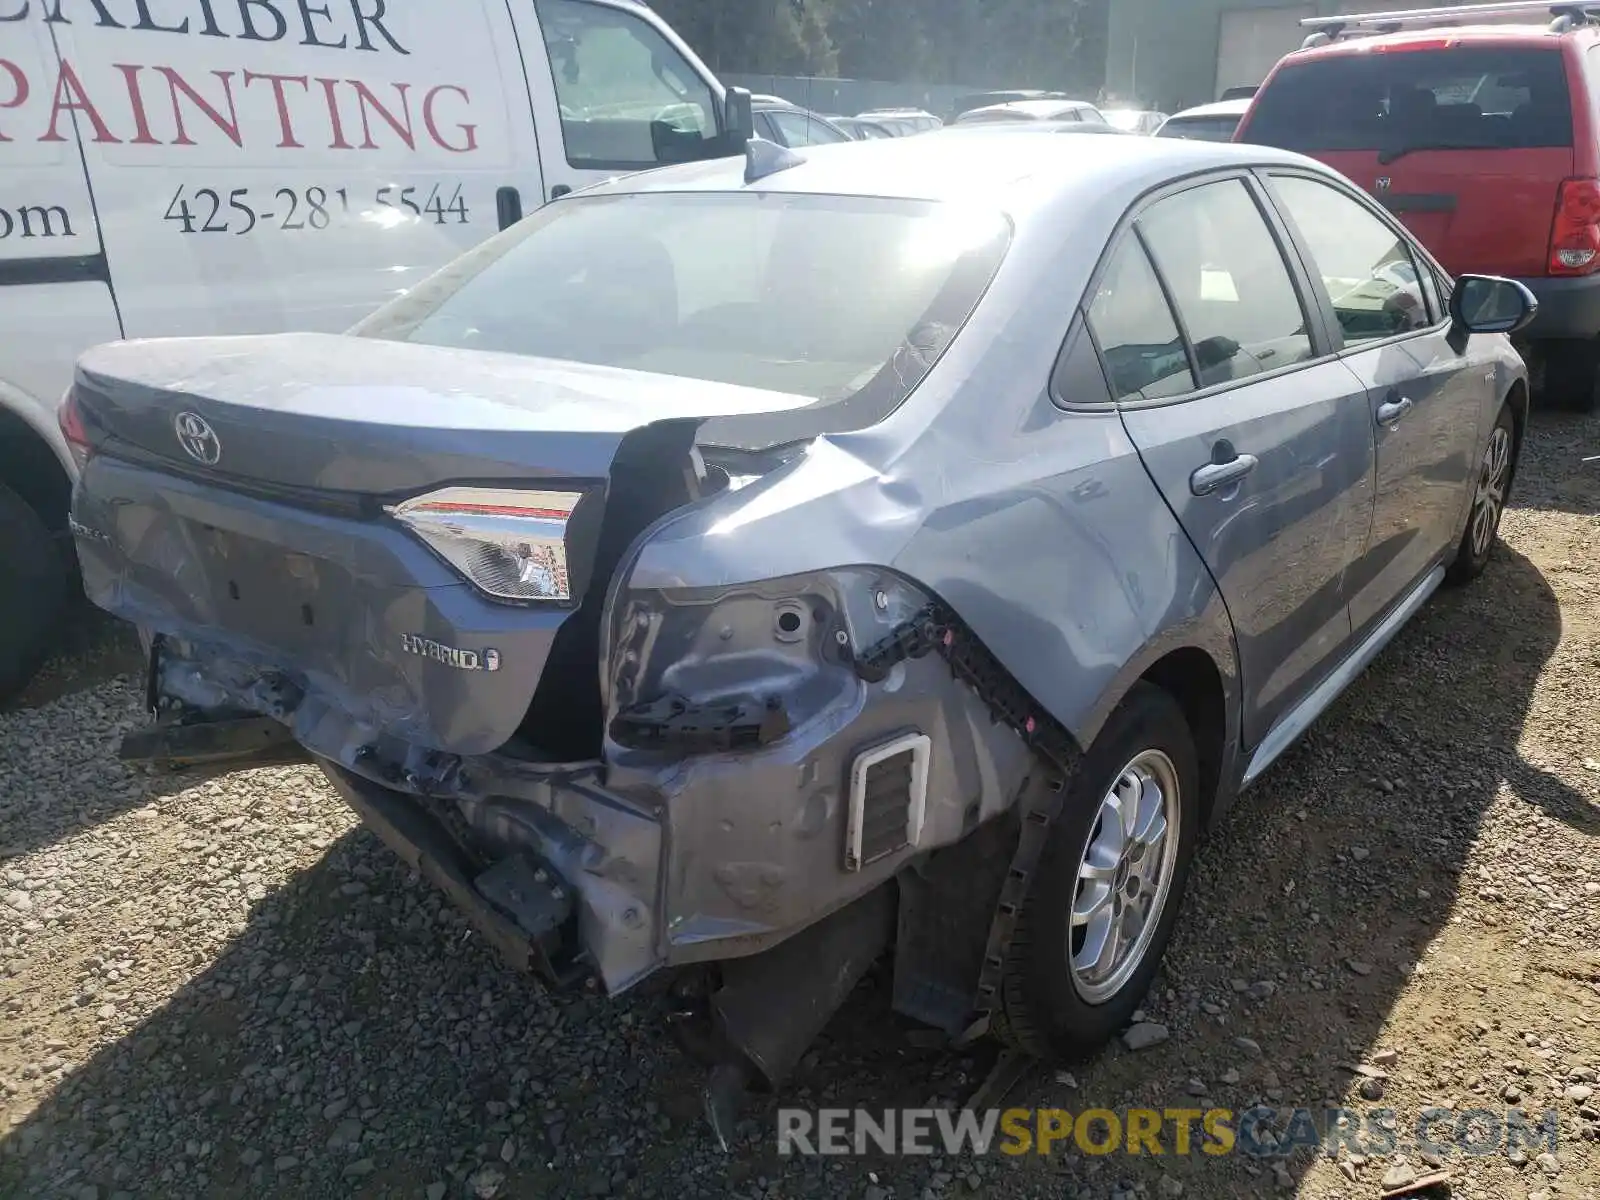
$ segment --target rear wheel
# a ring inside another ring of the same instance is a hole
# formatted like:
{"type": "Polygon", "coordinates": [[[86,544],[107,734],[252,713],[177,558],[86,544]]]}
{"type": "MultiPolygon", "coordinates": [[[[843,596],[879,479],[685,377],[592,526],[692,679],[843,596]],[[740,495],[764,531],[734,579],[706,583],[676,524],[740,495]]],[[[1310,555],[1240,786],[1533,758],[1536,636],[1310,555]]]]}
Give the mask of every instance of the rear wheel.
{"type": "Polygon", "coordinates": [[[1193,738],[1180,708],[1164,690],[1140,683],[1108,722],[1072,778],[1009,947],[1002,989],[1002,1037],[1029,1053],[1049,1059],[1072,1059],[1092,1052],[1126,1025],[1150,985],[1175,924],[1198,834],[1198,768],[1193,738]]]}
{"type": "Polygon", "coordinates": [[[1543,364],[1542,398],[1553,407],[1578,412],[1593,412],[1600,397],[1600,342],[1587,340],[1546,342],[1540,347],[1543,364]]]}
{"type": "Polygon", "coordinates": [[[1465,528],[1456,556],[1447,573],[1447,582],[1459,585],[1477,578],[1485,569],[1497,543],[1500,525],[1515,469],[1517,451],[1514,419],[1508,403],[1502,408],[1483,455],[1465,528]]]}
{"type": "Polygon", "coordinates": [[[33,508],[0,483],[0,562],[6,565],[0,580],[0,704],[10,700],[25,686],[52,649],[52,637],[58,625],[68,596],[70,572],[53,536],[33,508]]]}

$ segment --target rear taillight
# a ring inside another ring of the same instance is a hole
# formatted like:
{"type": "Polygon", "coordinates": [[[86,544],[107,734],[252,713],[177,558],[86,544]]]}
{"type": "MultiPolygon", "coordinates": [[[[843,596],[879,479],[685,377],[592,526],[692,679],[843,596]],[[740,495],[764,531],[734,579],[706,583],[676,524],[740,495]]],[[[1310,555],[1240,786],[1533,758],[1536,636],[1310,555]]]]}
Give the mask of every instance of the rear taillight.
{"type": "Polygon", "coordinates": [[[89,458],[92,451],[74,390],[69,389],[58,410],[58,423],[70,453],[81,472],[89,458]]]}
{"type": "Polygon", "coordinates": [[[568,521],[582,494],[576,492],[518,491],[465,487],[450,487],[402,502],[386,510],[482,592],[495,599],[518,602],[570,602],[572,598],[565,539],[568,521]]]}
{"type": "Polygon", "coordinates": [[[1600,180],[1588,178],[1566,180],[1561,184],[1552,230],[1548,268],[1551,275],[1588,275],[1600,269],[1600,180]]]}

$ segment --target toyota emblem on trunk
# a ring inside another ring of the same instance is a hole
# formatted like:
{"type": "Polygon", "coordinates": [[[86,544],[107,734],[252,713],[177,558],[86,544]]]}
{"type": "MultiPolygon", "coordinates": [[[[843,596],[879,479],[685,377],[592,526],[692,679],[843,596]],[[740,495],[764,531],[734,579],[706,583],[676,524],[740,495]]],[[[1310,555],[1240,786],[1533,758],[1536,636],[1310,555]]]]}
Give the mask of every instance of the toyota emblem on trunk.
{"type": "Polygon", "coordinates": [[[217,465],[222,451],[220,441],[210,424],[203,418],[193,412],[182,412],[176,416],[174,423],[176,434],[181,446],[190,457],[207,466],[217,465]]]}
{"type": "Polygon", "coordinates": [[[1392,186],[1392,181],[1391,177],[1378,177],[1376,180],[1376,187],[1378,192],[1389,192],[1392,186]]]}

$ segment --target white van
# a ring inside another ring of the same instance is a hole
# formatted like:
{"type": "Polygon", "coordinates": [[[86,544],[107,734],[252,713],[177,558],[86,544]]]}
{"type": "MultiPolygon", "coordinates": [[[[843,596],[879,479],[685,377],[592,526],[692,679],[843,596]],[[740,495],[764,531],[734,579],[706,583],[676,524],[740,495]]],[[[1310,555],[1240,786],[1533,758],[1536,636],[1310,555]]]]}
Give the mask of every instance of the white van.
{"type": "Polygon", "coordinates": [[[666,24],[639,0],[0,0],[0,565],[0,700],[20,687],[42,656],[71,580],[67,505],[74,466],[55,420],[77,354],[94,344],[123,337],[343,329],[454,256],[548,200],[605,178],[667,163],[739,153],[749,133],[748,93],[728,92],[666,24]]]}

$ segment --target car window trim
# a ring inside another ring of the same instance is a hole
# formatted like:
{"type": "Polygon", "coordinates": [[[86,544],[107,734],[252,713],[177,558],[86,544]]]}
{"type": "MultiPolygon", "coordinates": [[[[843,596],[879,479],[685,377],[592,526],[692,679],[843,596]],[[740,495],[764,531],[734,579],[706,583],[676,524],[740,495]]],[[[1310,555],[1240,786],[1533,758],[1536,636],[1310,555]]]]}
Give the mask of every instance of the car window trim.
{"type": "MultiPolygon", "coordinates": [[[[1422,275],[1431,271],[1435,277],[1451,278],[1413,234],[1390,213],[1361,190],[1323,173],[1290,166],[1256,169],[1270,204],[1281,211],[1282,218],[1303,257],[1308,278],[1314,276],[1309,267],[1316,262],[1287,209],[1269,185],[1273,177],[1296,177],[1320,183],[1348,197],[1399,236],[1411,252],[1422,284],[1422,275]]],[[[1451,324],[1448,297],[1442,288],[1437,288],[1439,309],[1430,325],[1381,338],[1351,343],[1346,338],[1329,301],[1325,314],[1331,336],[1338,348],[1333,357],[1341,359],[1373,349],[1394,346],[1417,338],[1447,333],[1451,324]]],[[[1320,308],[1326,288],[1325,283],[1317,297],[1320,308]]]]}
{"type": "MultiPolygon", "coordinates": [[[[1201,390],[1201,370],[1193,339],[1181,309],[1176,302],[1172,288],[1157,258],[1138,219],[1131,227],[1131,237],[1143,255],[1159,288],[1183,347],[1194,387],[1181,395],[1192,395],[1201,390]]],[[[1113,399],[1120,405],[1124,398],[1116,397],[1113,390],[1113,399]]],[[[1139,404],[1151,398],[1141,395],[1139,404]]],[[[1086,320],[1092,331],[1092,321],[1086,320]]]]}
{"type": "MultiPolygon", "coordinates": [[[[1291,257],[1282,240],[1288,230],[1278,221],[1275,207],[1257,178],[1255,165],[1220,170],[1212,169],[1161,184],[1140,196],[1123,215],[1097,262],[1074,317],[1084,319],[1110,391],[1114,394],[1115,386],[1088,312],[1088,306],[1122,242],[1148,209],[1165,199],[1202,186],[1234,180],[1240,181],[1252,196],[1279,250],[1280,257],[1300,299],[1313,351],[1311,358],[1240,379],[1225,381],[1173,396],[1112,399],[1113,408],[1133,411],[1171,406],[1218,395],[1248,384],[1274,379],[1339,359],[1327,326],[1328,317],[1318,300],[1314,314],[1306,308],[1310,281],[1297,249],[1291,257]]],[[[1199,379],[1193,347],[1181,315],[1176,309],[1159,266],[1141,238],[1141,246],[1156,275],[1185,346],[1196,384],[1199,379]]],[[[1101,405],[1074,405],[1057,396],[1052,385],[1050,393],[1057,406],[1072,411],[1094,411],[1101,405]]],[[[1067,348],[1065,339],[1056,359],[1057,364],[1067,348]]],[[[1057,369],[1052,366],[1052,384],[1057,369]]]]}

